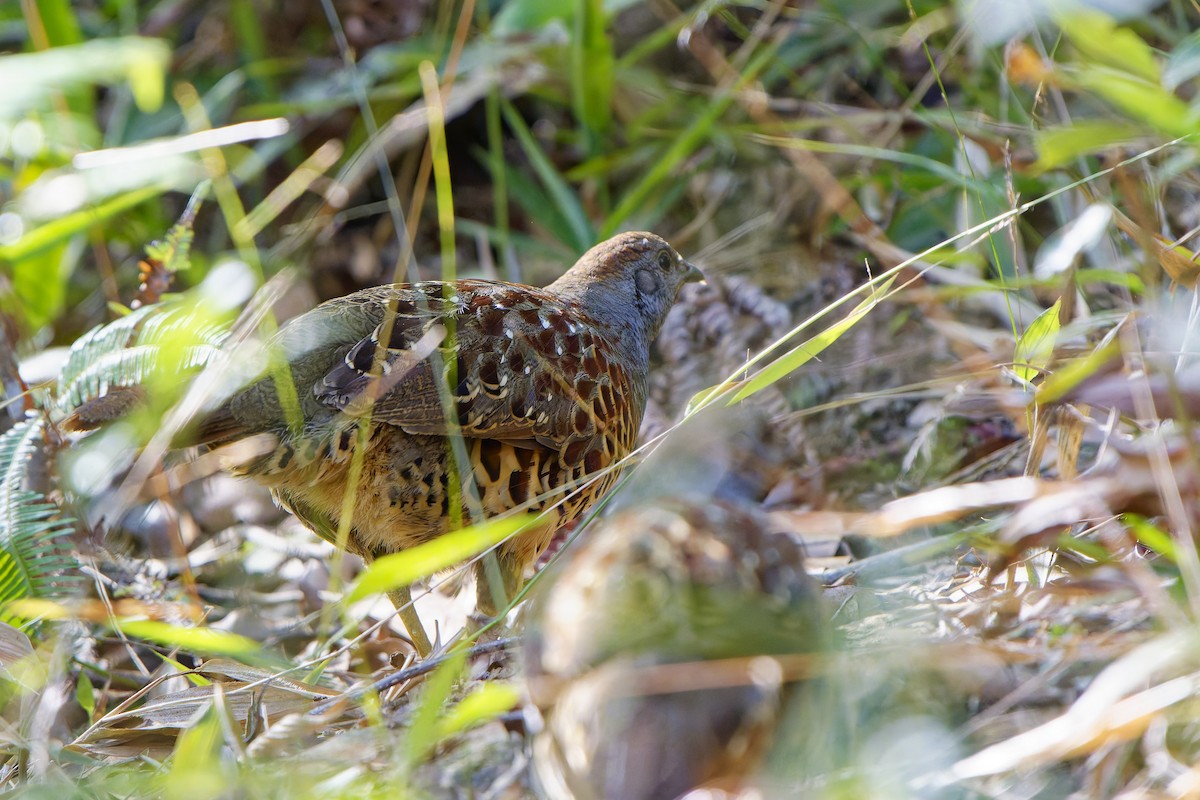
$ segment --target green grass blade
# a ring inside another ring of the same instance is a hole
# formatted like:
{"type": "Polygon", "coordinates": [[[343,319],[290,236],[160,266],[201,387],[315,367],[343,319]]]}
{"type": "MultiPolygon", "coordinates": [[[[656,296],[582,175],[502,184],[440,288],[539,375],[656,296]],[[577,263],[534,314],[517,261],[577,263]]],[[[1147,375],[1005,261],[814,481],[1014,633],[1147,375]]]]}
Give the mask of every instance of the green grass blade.
{"type": "Polygon", "coordinates": [[[191,653],[210,656],[224,656],[247,661],[262,661],[265,655],[260,645],[253,640],[235,633],[203,627],[182,627],[158,620],[116,620],[115,624],[125,635],[171,647],[176,647],[191,653]]]}
{"type": "Polygon", "coordinates": [[[1035,168],[1039,170],[1049,170],[1068,164],[1077,158],[1106,149],[1115,145],[1121,145],[1136,141],[1144,134],[1144,128],[1125,122],[1114,122],[1098,120],[1075,121],[1068,126],[1049,128],[1035,132],[1034,140],[1037,157],[1035,168]]]}
{"type": "Polygon", "coordinates": [[[84,43],[53,48],[42,52],[0,56],[0,60],[0,119],[17,116],[27,109],[46,105],[56,93],[95,84],[106,85],[127,81],[134,99],[140,109],[149,112],[155,111],[162,105],[166,71],[171,55],[169,45],[164,41],[138,37],[123,37],[88,41],[84,43]]]}
{"type": "Polygon", "coordinates": [[[368,596],[411,585],[415,581],[467,560],[524,529],[537,518],[531,515],[517,515],[499,518],[443,535],[432,541],[403,551],[378,558],[365,569],[347,595],[346,602],[354,602],[368,596]]]}
{"type": "Polygon", "coordinates": [[[1056,402],[1065,396],[1086,380],[1106,368],[1121,355],[1121,341],[1115,337],[1086,356],[1072,359],[1045,378],[1038,387],[1035,400],[1038,405],[1045,405],[1056,402]]]}
{"type": "Polygon", "coordinates": [[[672,143],[663,154],[634,186],[626,192],[622,200],[607,218],[601,230],[601,238],[606,238],[614,234],[623,223],[643,206],[650,197],[658,191],[660,186],[708,137],[716,122],[732,102],[737,93],[747,86],[770,63],[771,57],[778,49],[773,45],[762,49],[749,64],[733,86],[715,96],[705,109],[672,143]]]}
{"type": "Polygon", "coordinates": [[[16,263],[33,257],[77,234],[84,232],[94,225],[163,194],[169,188],[165,186],[148,186],[116,196],[93,207],[82,209],[36,228],[9,245],[0,245],[0,263],[16,263]]]}
{"type": "Polygon", "coordinates": [[[437,740],[441,740],[491,720],[519,705],[520,701],[520,692],[510,684],[486,683],[478,687],[447,712],[437,725],[437,740]]]}
{"type": "Polygon", "coordinates": [[[735,391],[729,400],[730,404],[739,402],[768,387],[798,369],[836,341],[861,320],[888,295],[890,289],[895,280],[894,276],[880,284],[842,320],[788,352],[758,372],[735,391]]]}
{"type": "Polygon", "coordinates": [[[605,29],[606,16],[603,7],[603,0],[578,0],[579,6],[576,16],[572,50],[572,74],[574,109],[576,116],[584,126],[589,140],[588,152],[596,152],[601,136],[609,127],[611,120],[611,104],[615,80],[614,71],[615,58],[613,44],[605,29]]]}
{"type": "Polygon", "coordinates": [[[542,184],[559,211],[563,213],[570,227],[571,241],[567,242],[578,253],[582,253],[596,241],[595,231],[576,195],[540,147],[523,119],[509,101],[502,99],[501,108],[503,115],[542,184]]]}

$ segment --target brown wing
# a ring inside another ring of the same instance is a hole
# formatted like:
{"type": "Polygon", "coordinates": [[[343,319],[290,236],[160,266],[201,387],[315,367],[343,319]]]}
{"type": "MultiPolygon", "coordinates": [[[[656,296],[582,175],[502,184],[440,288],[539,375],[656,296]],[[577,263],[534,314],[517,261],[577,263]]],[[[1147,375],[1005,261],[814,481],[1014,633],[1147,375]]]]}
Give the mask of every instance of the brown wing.
{"type": "Polygon", "coordinates": [[[315,393],[322,402],[354,415],[369,407],[367,392],[377,393],[372,418],[416,434],[445,435],[446,423],[431,360],[434,350],[445,369],[453,356],[455,407],[463,436],[514,441],[532,440],[558,448],[570,441],[596,436],[615,415],[619,398],[633,390],[627,374],[614,363],[610,347],[578,309],[565,306],[540,289],[479,281],[460,281],[451,297],[443,297],[443,283],[403,289],[388,345],[382,376],[372,379],[368,373],[382,333],[379,328],[353,346],[342,360],[319,381],[315,393]],[[421,309],[415,291],[422,291],[428,310],[421,309]]]}

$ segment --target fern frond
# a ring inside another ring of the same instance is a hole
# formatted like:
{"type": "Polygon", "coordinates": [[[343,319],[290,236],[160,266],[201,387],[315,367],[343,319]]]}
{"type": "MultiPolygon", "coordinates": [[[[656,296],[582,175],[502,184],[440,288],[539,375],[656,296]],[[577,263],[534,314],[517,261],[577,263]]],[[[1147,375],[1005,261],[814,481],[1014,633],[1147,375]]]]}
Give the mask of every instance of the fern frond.
{"type": "Polygon", "coordinates": [[[150,374],[160,368],[159,356],[169,344],[179,345],[176,336],[187,343],[171,348],[171,368],[182,373],[205,366],[216,353],[227,334],[227,327],[177,303],[166,306],[160,304],[141,308],[109,324],[97,327],[77,340],[71,349],[67,364],[59,381],[56,404],[58,411],[69,413],[89,401],[103,396],[113,388],[142,386],[150,374]]]}
{"type": "Polygon", "coordinates": [[[34,492],[19,492],[14,496],[18,506],[0,510],[0,583],[0,619],[13,623],[15,617],[3,610],[3,606],[17,599],[33,598],[44,599],[60,598],[74,594],[81,588],[84,579],[77,561],[68,548],[68,538],[73,530],[73,521],[60,516],[61,512],[54,504],[42,500],[42,496],[34,492]]]}
{"type": "Polygon", "coordinates": [[[17,424],[0,436],[0,525],[4,524],[5,516],[1,510],[15,507],[17,494],[27,488],[27,478],[33,457],[38,451],[44,423],[40,416],[17,424]]]}
{"type": "Polygon", "coordinates": [[[72,593],[81,585],[83,578],[77,561],[68,548],[68,537],[73,529],[73,521],[63,516],[60,509],[41,494],[27,489],[29,469],[41,439],[45,418],[39,417],[18,424],[0,436],[0,620],[19,621],[1,608],[12,600],[28,598],[56,598],[72,593]]]}
{"type": "Polygon", "coordinates": [[[105,325],[98,326],[82,336],[72,344],[67,362],[59,379],[58,394],[60,405],[70,396],[70,387],[75,384],[91,364],[106,356],[126,348],[133,342],[137,330],[142,321],[158,309],[154,306],[147,306],[105,325]]]}
{"type": "Polygon", "coordinates": [[[218,322],[203,313],[177,303],[148,307],[152,309],[159,309],[159,313],[151,315],[139,329],[137,342],[147,344],[162,341],[173,333],[186,328],[188,337],[194,345],[215,348],[221,345],[228,334],[228,325],[222,322],[218,322]]]}

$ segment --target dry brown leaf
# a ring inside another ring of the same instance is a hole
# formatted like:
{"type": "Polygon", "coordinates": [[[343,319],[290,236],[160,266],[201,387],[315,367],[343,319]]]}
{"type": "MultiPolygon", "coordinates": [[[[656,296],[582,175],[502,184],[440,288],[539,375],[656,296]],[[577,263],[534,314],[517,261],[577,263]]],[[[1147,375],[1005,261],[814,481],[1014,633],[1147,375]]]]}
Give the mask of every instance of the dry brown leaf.
{"type": "Polygon", "coordinates": [[[1005,71],[1009,80],[1014,83],[1036,88],[1050,77],[1051,71],[1048,65],[1036,51],[1022,40],[1014,39],[1007,44],[1004,51],[1005,71]]]}
{"type": "MultiPolygon", "coordinates": [[[[115,731],[147,731],[163,729],[182,729],[189,725],[195,714],[214,699],[214,686],[191,687],[163,696],[137,709],[109,715],[89,731],[87,739],[77,740],[76,745],[111,737],[115,731]]],[[[293,713],[304,712],[313,706],[312,699],[292,691],[271,687],[251,689],[242,689],[243,684],[224,684],[225,700],[234,718],[241,722],[246,720],[254,704],[259,703],[263,713],[271,720],[293,713]]]]}
{"type": "Polygon", "coordinates": [[[196,671],[208,677],[218,676],[247,684],[256,684],[262,682],[280,690],[289,691],[311,698],[327,698],[339,696],[339,692],[321,686],[304,683],[266,669],[250,666],[227,658],[215,658],[205,661],[196,671]]]}

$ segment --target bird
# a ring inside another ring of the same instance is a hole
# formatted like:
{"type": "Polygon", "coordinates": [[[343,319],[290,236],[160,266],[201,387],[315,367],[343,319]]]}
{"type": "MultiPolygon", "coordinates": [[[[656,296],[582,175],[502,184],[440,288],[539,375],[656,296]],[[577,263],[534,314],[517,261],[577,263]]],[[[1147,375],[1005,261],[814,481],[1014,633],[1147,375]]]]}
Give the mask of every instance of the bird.
{"type": "MultiPolygon", "coordinates": [[[[685,282],[703,280],[702,273],[653,232],[626,232],[595,245],[559,278],[544,288],[490,280],[433,281],[372,287],[328,301],[282,325],[266,347],[286,361],[286,371],[267,371],[224,401],[197,424],[193,442],[212,447],[265,434],[274,442],[270,451],[234,468],[268,487],[278,503],[321,537],[336,543],[347,491],[355,491],[346,549],[369,560],[425,543],[467,523],[472,507],[486,518],[518,509],[545,515],[546,521],[503,542],[497,551],[504,598],[512,598],[557,530],[575,520],[616,482],[623,460],[633,451],[647,401],[650,348],[685,282]],[[353,487],[353,453],[361,440],[361,476],[353,487]],[[278,390],[275,380],[288,373],[296,395],[278,390]]],[[[405,588],[390,593],[418,653],[426,657],[433,649],[405,588]]],[[[477,564],[478,609],[488,616],[496,615],[496,591],[477,564]]]]}
{"type": "Polygon", "coordinates": [[[735,793],[749,786],[769,750],[783,710],[796,691],[797,679],[829,645],[828,616],[805,570],[801,545],[785,533],[774,531],[764,513],[732,499],[666,496],[630,507],[601,521],[566,559],[550,586],[534,596],[526,626],[525,672],[532,711],[534,775],[544,796],[556,800],[664,800],[702,791],[735,793]]]}
{"type": "Polygon", "coordinates": [[[793,450],[768,415],[752,403],[706,409],[684,420],[645,457],[628,487],[605,505],[606,515],[565,549],[546,575],[549,586],[537,587],[527,612],[524,657],[535,776],[546,798],[664,798],[747,787],[771,746],[781,711],[796,693],[795,673],[831,647],[829,615],[805,569],[803,546],[763,510],[791,479],[793,450]]]}

